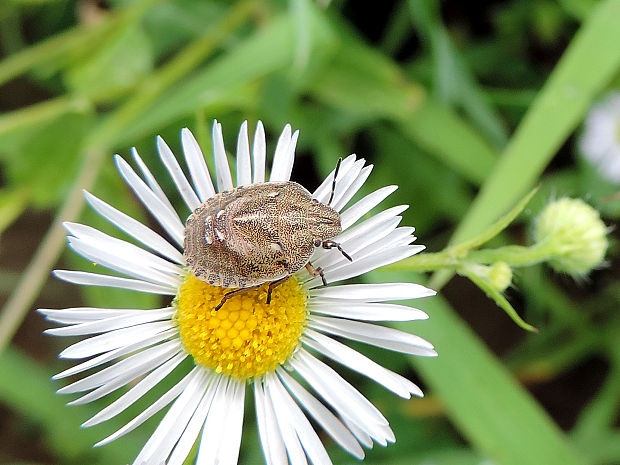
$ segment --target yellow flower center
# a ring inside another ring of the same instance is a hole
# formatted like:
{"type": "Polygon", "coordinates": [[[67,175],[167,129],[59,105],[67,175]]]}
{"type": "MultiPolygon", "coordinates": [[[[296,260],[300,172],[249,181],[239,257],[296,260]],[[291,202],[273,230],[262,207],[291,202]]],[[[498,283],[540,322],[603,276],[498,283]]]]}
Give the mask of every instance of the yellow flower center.
{"type": "Polygon", "coordinates": [[[287,360],[298,345],[307,319],[306,301],[308,297],[294,278],[273,289],[271,303],[266,305],[267,285],[230,298],[218,311],[214,310],[224,295],[232,290],[210,285],[201,281],[189,273],[180,289],[175,301],[177,309],[176,317],[182,342],[187,352],[192,355],[195,361],[216,371],[236,378],[247,379],[272,371],[287,360]]]}

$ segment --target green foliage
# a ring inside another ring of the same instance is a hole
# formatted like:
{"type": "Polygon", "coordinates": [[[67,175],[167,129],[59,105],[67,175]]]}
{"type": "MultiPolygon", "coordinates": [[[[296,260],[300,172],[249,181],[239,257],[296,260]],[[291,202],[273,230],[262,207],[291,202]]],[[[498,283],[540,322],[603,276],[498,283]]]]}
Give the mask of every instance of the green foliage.
{"type": "MultiPolygon", "coordinates": [[[[76,7],[98,3],[69,0],[11,0],[0,3],[0,80],[4,112],[0,117],[0,252],[8,260],[0,265],[5,299],[13,288],[15,271],[24,269],[34,247],[20,248],[23,241],[42,242],[39,266],[20,290],[32,302],[63,244],[56,224],[46,238],[38,213],[76,212],[65,220],[82,221],[127,239],[91,212],[81,211],[79,190],[84,187],[140,221],[151,222],[114,171],[111,157],[115,150],[127,157],[129,147],[135,145],[167,193],[174,190],[154,151],[154,135],[161,134],[178,154],[180,127],[191,127],[209,160],[211,119],[222,120],[227,147],[234,147],[237,127],[246,118],[251,129],[260,118],[272,137],[288,122],[301,132],[294,178],[310,184],[333,168],[336,158],[355,151],[376,166],[363,193],[391,183],[401,187],[385,204],[411,204],[402,223],[416,225],[419,238],[434,253],[451,244],[446,251],[492,265],[500,252],[519,260],[528,245],[527,228],[509,226],[530,219],[551,197],[582,196],[599,211],[608,225],[620,215],[618,186],[601,179],[597,171],[578,158],[574,140],[590,104],[620,84],[620,0],[503,2],[483,11],[454,2],[400,0],[387,17],[376,2],[375,31],[357,17],[358,2],[343,1],[321,8],[311,0],[280,1],[118,0],[88,18],[75,14],[76,7]],[[540,183],[539,194],[525,207],[524,194],[540,183]],[[482,243],[498,249],[475,251],[482,243]]],[[[435,343],[440,357],[431,360],[388,358],[380,350],[372,355],[399,373],[415,367],[428,397],[405,402],[353,375],[354,382],[387,414],[398,438],[395,445],[368,451],[366,464],[408,464],[469,465],[491,462],[499,465],[620,464],[620,431],[617,424],[620,389],[620,288],[612,238],[610,268],[596,273],[578,289],[539,266],[514,270],[514,289],[496,289],[468,267],[436,273],[430,285],[444,285],[456,271],[477,283],[475,290],[457,278],[446,287],[446,294],[417,304],[431,315],[428,321],[398,325],[435,343]],[[573,371],[583,376],[592,360],[603,361],[595,383],[570,402],[570,420],[527,391],[538,382],[560,397],[575,387],[560,376],[573,371]],[[524,319],[541,330],[537,336],[502,324],[506,316],[492,307],[478,308],[485,292],[525,327],[524,319]],[[476,305],[465,297],[477,293],[476,305]]],[[[33,455],[0,446],[0,463],[37,462],[72,464],[121,464],[132,460],[161,415],[117,442],[93,451],[91,445],[131,419],[165,388],[104,426],[82,431],[78,425],[110,401],[70,408],[53,391],[61,385],[48,378],[68,365],[54,358],[63,342],[39,335],[41,320],[27,318],[12,345],[0,353],[0,407],[9,414],[0,424],[13,435],[36,439],[33,455]]],[[[157,297],[98,289],[79,289],[51,281],[46,283],[36,306],[63,307],[84,305],[145,308],[168,304],[157,297]]],[[[252,408],[247,408],[240,463],[263,464],[252,408]]],[[[414,259],[395,269],[371,273],[369,280],[424,280],[412,273],[414,259]]],[[[58,267],[91,270],[95,265],[65,254],[58,267]]],[[[335,446],[327,443],[335,464],[358,463],[335,446]]],[[[12,334],[12,323],[0,312],[0,334],[12,334]]],[[[17,325],[24,319],[25,304],[18,313],[17,325]]],[[[427,254],[426,270],[437,255],[427,254]]],[[[267,140],[269,154],[276,141],[267,140]]]]}

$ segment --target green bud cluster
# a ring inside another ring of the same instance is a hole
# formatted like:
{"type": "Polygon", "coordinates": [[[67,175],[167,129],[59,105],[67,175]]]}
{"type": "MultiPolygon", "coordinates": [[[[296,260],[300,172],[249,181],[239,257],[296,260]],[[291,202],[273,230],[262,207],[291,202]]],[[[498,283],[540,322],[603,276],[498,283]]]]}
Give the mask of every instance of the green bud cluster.
{"type": "Polygon", "coordinates": [[[543,244],[552,252],[548,262],[556,271],[567,273],[574,276],[583,276],[602,264],[608,246],[607,229],[600,217],[599,212],[580,199],[562,198],[547,205],[537,218],[534,227],[534,239],[539,244],[543,244]]]}

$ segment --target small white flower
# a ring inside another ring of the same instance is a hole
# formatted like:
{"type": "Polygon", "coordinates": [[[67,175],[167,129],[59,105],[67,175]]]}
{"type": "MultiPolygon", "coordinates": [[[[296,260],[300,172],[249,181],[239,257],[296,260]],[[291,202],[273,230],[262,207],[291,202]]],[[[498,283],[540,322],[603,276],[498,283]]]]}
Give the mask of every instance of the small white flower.
{"type": "MultiPolygon", "coordinates": [[[[363,448],[395,441],[387,420],[365,397],[316,356],[327,357],[374,380],[403,398],[423,395],[416,385],[335,339],[349,339],[408,354],[435,357],[434,346],[419,337],[373,323],[377,321],[404,321],[428,318],[422,310],[385,302],[431,296],[435,292],[413,283],[348,284],[325,287],[303,268],[289,281],[275,289],[271,304],[266,305],[264,288],[232,298],[218,312],[212,310],[226,290],[201,282],[188,272],[183,257],[184,223],[136,151],[132,152],[142,178],[119,156],[115,156],[118,169],[131,189],[166,232],[168,239],[87,192],[86,200],[95,211],[141,244],[137,246],[82,224],[67,223],[69,247],[87,259],[125,277],[77,271],[56,270],[57,277],[76,284],[111,287],[171,296],[170,306],[153,310],[88,308],[40,309],[48,319],[66,326],[46,331],[59,336],[91,336],[66,348],[59,357],[86,360],[54,377],[59,380],[95,368],[100,370],[58,390],[62,393],[88,392],[70,404],[89,403],[129,384],[131,389],[83,424],[90,427],[116,416],[137,401],[191,356],[195,365],[184,378],[123,427],[96,445],[107,444],[132,430],[171,403],[167,413],[133,463],[181,465],[199,439],[197,464],[237,464],[242,430],[246,385],[252,386],[261,443],[267,464],[306,464],[306,455],[314,465],[332,463],[308,416],[348,452],[359,459],[364,456],[363,448]]],[[[310,261],[323,269],[328,282],[344,280],[413,255],[425,247],[412,245],[414,228],[398,226],[406,206],[393,207],[361,220],[397,187],[383,187],[345,208],[370,174],[372,168],[352,154],[342,161],[331,206],[341,213],[342,232],[336,239],[353,258],[351,263],[340,253],[317,248],[310,261]]],[[[187,207],[183,218],[216,193],[202,153],[190,131],[184,128],[181,138],[192,185],[162,138],[157,139],[159,154],[187,207]]],[[[265,182],[265,134],[259,121],[251,152],[246,122],[241,127],[237,149],[236,182],[238,186],[265,182]]],[[[287,125],[278,141],[269,181],[289,181],[298,134],[287,125]]],[[[218,193],[234,188],[220,127],[216,121],[212,130],[218,193]]],[[[327,203],[334,175],[333,171],[313,193],[313,198],[327,203]]]]}
{"type": "Polygon", "coordinates": [[[579,142],[579,149],[582,154],[598,171],[603,178],[615,183],[620,183],[620,92],[613,92],[606,99],[593,107],[587,116],[584,125],[584,130],[579,142]]]}

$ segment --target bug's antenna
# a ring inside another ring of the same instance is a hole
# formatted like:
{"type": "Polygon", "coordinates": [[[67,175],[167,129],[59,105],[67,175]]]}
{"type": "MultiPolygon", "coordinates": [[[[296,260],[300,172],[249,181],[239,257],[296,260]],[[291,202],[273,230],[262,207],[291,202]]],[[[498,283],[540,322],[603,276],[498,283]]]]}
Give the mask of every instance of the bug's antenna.
{"type": "Polygon", "coordinates": [[[336,184],[336,181],[339,170],[342,160],[341,156],[338,160],[335,170],[333,179],[331,192],[329,200],[326,206],[330,206],[334,196],[336,184]]]}

